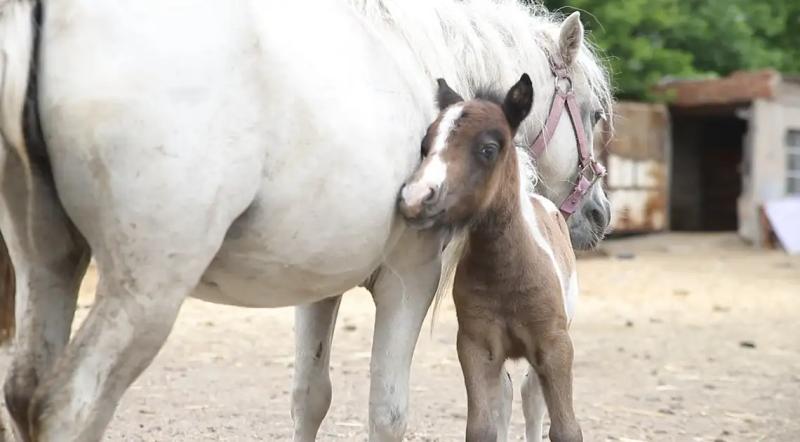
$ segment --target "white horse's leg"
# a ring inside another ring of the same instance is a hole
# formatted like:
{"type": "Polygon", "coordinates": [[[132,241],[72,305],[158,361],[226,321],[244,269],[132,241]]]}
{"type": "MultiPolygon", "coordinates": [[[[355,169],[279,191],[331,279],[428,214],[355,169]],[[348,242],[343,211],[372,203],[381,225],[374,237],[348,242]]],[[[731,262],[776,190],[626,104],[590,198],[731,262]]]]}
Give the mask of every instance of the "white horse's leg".
{"type": "Polygon", "coordinates": [[[315,441],[321,423],[328,411],[331,400],[331,385],[329,369],[331,344],[337,315],[342,295],[295,308],[295,355],[292,400],[292,417],[294,421],[294,442],[315,441]]]}
{"type": "Polygon", "coordinates": [[[110,275],[103,275],[98,289],[98,301],[57,366],[53,376],[36,391],[31,407],[34,441],[99,441],[121,395],[134,380],[149,364],[164,342],[172,326],[182,301],[193,285],[189,281],[173,282],[159,281],[157,291],[154,285],[143,290],[137,279],[148,276],[137,272],[133,278],[127,279],[114,272],[110,275]]]}
{"type": "MultiPolygon", "coordinates": [[[[84,233],[97,262],[99,277],[97,298],[85,321],[35,392],[30,407],[31,431],[35,442],[98,442],[124,391],[150,363],[168,336],[183,300],[193,290],[220,247],[230,226],[252,199],[258,180],[234,167],[243,163],[218,161],[213,158],[186,164],[159,156],[146,158],[151,170],[155,170],[159,181],[135,180],[137,167],[110,157],[90,168],[92,162],[74,161],[68,157],[75,150],[61,144],[58,158],[67,157],[60,165],[65,184],[60,198],[77,227],[84,233]],[[114,180],[109,179],[112,163],[114,180]]],[[[131,143],[112,152],[126,155],[139,144],[131,143]]],[[[135,136],[141,132],[120,135],[120,139],[138,141],[135,136]]]]}
{"type": "Polygon", "coordinates": [[[541,386],[536,372],[529,364],[522,387],[522,399],[526,430],[526,440],[529,442],[540,442],[543,437],[543,431],[544,419],[546,411],[546,404],[541,386]]]}
{"type": "Polygon", "coordinates": [[[505,367],[501,371],[500,378],[500,384],[502,388],[502,395],[497,397],[498,403],[494,405],[498,411],[499,409],[499,416],[497,424],[497,442],[504,442],[508,440],[508,435],[512,411],[513,401],[513,384],[510,375],[505,367]]]}
{"type": "Polygon", "coordinates": [[[575,416],[573,405],[572,375],[573,347],[571,339],[567,330],[552,332],[543,338],[539,348],[535,351],[530,351],[527,357],[528,361],[537,361],[535,368],[550,418],[549,439],[553,442],[581,442],[583,439],[580,427],[575,416]]]}
{"type": "MultiPolygon", "coordinates": [[[[117,245],[113,250],[96,251],[100,276],[97,299],[87,318],[46,380],[37,390],[31,404],[32,432],[36,442],[91,442],[100,440],[121,396],[127,388],[150,363],[167,338],[183,301],[195,286],[222,241],[223,232],[211,230],[206,236],[174,237],[175,245],[144,239],[128,242],[126,247],[117,245]]],[[[185,231],[195,230],[187,227],[185,231]]]]}
{"type": "Polygon", "coordinates": [[[376,316],[371,360],[369,436],[371,441],[401,441],[406,430],[409,393],[409,378],[413,352],[425,317],[437,287],[441,268],[440,259],[440,240],[429,233],[417,233],[411,232],[399,241],[405,246],[400,248],[407,256],[393,256],[381,267],[374,284],[371,288],[376,305],[376,316]],[[418,250],[410,250],[416,241],[418,250]]]}
{"type": "Polygon", "coordinates": [[[90,253],[84,240],[66,216],[51,184],[38,165],[32,166],[33,186],[28,188],[16,158],[9,158],[8,163],[17,162],[6,167],[3,183],[0,187],[0,226],[5,236],[9,252],[16,267],[16,337],[14,357],[6,377],[4,390],[7,407],[14,422],[18,439],[29,441],[29,405],[35,390],[64,348],[68,340],[75,309],[78,289],[88,263],[90,253]],[[27,215],[29,197],[33,203],[32,217],[27,215]],[[31,237],[35,238],[36,244],[30,244],[31,237]]]}

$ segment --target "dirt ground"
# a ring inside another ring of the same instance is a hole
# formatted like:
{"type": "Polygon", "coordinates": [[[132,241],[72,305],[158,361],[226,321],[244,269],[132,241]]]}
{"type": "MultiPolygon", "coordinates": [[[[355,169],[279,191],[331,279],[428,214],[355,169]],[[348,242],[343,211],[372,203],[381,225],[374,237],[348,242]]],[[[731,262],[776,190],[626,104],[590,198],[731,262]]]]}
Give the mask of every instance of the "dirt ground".
{"type": "MultiPolygon", "coordinates": [[[[800,259],[776,251],[754,252],[732,235],[667,234],[606,242],[601,252],[579,260],[582,296],[573,329],[576,352],[575,375],[575,405],[587,441],[800,441],[800,259]]],[[[147,372],[129,389],[107,433],[107,441],[282,441],[291,439],[290,390],[293,358],[292,309],[252,310],[219,306],[188,300],[168,343],[147,372]]],[[[462,441],[466,410],[464,388],[455,350],[456,322],[452,304],[445,304],[432,336],[427,322],[414,359],[408,441],[462,441]]],[[[346,294],[337,326],[332,359],[333,403],[318,440],[366,440],[369,353],[374,309],[369,295],[361,289],[346,294]]],[[[517,387],[511,440],[524,440],[522,415],[517,387]]],[[[86,313],[96,276],[91,270],[80,304],[80,316],[86,313]]],[[[522,365],[511,365],[518,387],[522,365]]],[[[2,355],[0,365],[4,370],[9,356],[2,355]]]]}

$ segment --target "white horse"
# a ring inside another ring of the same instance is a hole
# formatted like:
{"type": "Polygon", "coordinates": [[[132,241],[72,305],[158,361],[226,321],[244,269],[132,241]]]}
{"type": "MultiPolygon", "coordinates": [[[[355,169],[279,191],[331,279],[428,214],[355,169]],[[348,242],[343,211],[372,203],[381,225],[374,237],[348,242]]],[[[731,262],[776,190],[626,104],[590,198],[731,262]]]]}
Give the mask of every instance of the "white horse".
{"type": "MultiPolygon", "coordinates": [[[[592,52],[585,45],[577,16],[560,27],[511,3],[437,1],[433,2],[347,1],[185,0],[91,1],[3,0],[0,18],[0,48],[2,55],[0,181],[0,226],[17,274],[16,354],[4,388],[18,436],[31,441],[99,441],[124,391],[147,366],[163,344],[187,295],[236,306],[267,307],[306,304],[331,298],[367,280],[378,305],[371,372],[370,437],[376,440],[399,440],[405,431],[410,359],[424,317],[438,283],[443,232],[410,230],[394,213],[398,189],[418,163],[420,138],[435,114],[432,78],[444,77],[463,92],[488,81],[509,83],[523,71],[531,72],[539,98],[551,96],[555,84],[547,66],[547,53],[559,53],[568,61],[585,125],[609,106],[607,81],[592,52]],[[90,255],[95,256],[100,276],[97,301],[75,336],[69,340],[78,287],[90,255]]],[[[538,166],[549,186],[542,191],[554,199],[565,198],[577,173],[575,143],[570,124],[558,129],[538,166]]],[[[576,237],[601,232],[607,223],[607,201],[597,186],[572,220],[576,237]]],[[[547,99],[537,101],[531,122],[522,129],[523,139],[536,136],[548,111],[547,99]]],[[[315,419],[305,408],[299,422],[315,419]]]]}

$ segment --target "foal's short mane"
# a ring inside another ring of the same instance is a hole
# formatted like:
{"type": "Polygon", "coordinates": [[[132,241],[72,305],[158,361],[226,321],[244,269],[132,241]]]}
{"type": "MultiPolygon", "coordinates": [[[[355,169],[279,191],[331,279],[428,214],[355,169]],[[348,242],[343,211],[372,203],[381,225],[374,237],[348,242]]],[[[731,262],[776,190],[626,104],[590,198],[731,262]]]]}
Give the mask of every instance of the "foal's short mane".
{"type": "Polygon", "coordinates": [[[475,99],[488,101],[502,106],[504,99],[504,93],[497,88],[495,84],[492,86],[480,86],[476,88],[474,96],[475,99]]]}

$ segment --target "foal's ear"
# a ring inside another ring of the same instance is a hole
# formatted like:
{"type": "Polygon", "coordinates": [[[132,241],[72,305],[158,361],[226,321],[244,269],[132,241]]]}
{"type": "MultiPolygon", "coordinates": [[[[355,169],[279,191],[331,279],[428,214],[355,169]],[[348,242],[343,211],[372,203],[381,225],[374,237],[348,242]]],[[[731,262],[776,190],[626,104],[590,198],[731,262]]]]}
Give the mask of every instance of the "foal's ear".
{"type": "Polygon", "coordinates": [[[559,52],[566,67],[570,67],[577,57],[578,51],[583,43],[584,35],[584,28],[581,22],[579,12],[575,11],[564,20],[560,28],[559,43],[559,52]]]}
{"type": "Polygon", "coordinates": [[[531,109],[533,98],[533,89],[531,79],[527,74],[523,74],[519,81],[508,91],[503,104],[503,110],[507,120],[513,130],[516,130],[529,113],[531,109]]]}
{"type": "Polygon", "coordinates": [[[448,107],[456,103],[464,101],[462,97],[452,89],[449,86],[444,79],[440,78],[441,79],[437,79],[438,88],[437,95],[437,102],[440,110],[443,110],[448,107]]]}

